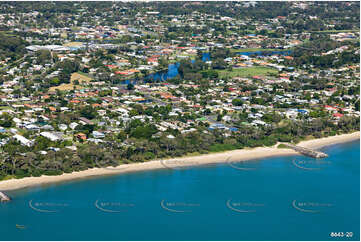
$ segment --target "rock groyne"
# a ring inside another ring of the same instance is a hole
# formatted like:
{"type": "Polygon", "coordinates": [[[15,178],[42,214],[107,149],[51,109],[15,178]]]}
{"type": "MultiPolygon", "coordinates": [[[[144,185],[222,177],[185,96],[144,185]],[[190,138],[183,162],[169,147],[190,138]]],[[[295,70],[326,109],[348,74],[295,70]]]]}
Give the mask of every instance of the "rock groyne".
{"type": "Polygon", "coordinates": [[[318,151],[312,149],[299,146],[297,146],[289,144],[284,144],[288,147],[306,156],[308,156],[314,158],[325,158],[329,156],[325,153],[320,151],[318,151]]]}

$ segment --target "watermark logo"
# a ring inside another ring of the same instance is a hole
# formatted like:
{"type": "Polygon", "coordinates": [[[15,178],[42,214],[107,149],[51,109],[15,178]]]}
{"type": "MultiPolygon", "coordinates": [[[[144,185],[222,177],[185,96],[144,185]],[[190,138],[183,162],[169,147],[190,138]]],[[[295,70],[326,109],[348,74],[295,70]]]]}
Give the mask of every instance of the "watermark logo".
{"type": "Polygon", "coordinates": [[[186,169],[192,166],[200,165],[202,163],[195,161],[188,160],[190,161],[174,159],[162,160],[164,159],[160,160],[161,165],[166,168],[169,169],[177,170],[186,169]]]}
{"type": "Polygon", "coordinates": [[[117,171],[121,171],[125,170],[129,168],[129,166],[128,164],[124,164],[114,165],[115,166],[109,165],[113,162],[101,159],[96,159],[95,162],[98,167],[101,168],[109,170],[117,171]]]}
{"type": "Polygon", "coordinates": [[[94,204],[97,209],[103,212],[110,213],[118,213],[127,211],[130,209],[135,207],[135,204],[133,203],[128,203],[116,201],[102,201],[96,200],[94,204]]]}
{"type": "Polygon", "coordinates": [[[19,229],[26,229],[26,227],[27,226],[23,225],[16,224],[16,228],[19,229]]]}
{"type": "Polygon", "coordinates": [[[59,212],[63,209],[67,207],[69,207],[69,205],[68,203],[60,202],[47,202],[43,201],[35,202],[32,200],[30,200],[28,204],[30,208],[34,210],[35,211],[43,213],[55,213],[59,212]]]}
{"type": "Polygon", "coordinates": [[[307,160],[301,160],[293,159],[292,162],[293,165],[298,168],[304,170],[321,170],[326,168],[332,164],[330,161],[317,159],[307,160]]]}
{"type": "Polygon", "coordinates": [[[352,104],[356,106],[357,105],[355,104],[360,102],[360,98],[359,96],[356,100],[357,101],[352,102],[354,103],[352,104]]]}
{"type": "Polygon", "coordinates": [[[44,159],[37,159],[35,154],[31,152],[25,153],[22,155],[27,158],[26,159],[30,166],[31,166],[36,169],[46,171],[61,171],[62,169],[63,164],[64,160],[64,156],[61,155],[57,153],[58,151],[51,150],[46,152],[42,155],[44,159]]]}
{"type": "Polygon", "coordinates": [[[6,168],[6,164],[8,160],[9,159],[5,158],[1,160],[0,161],[0,170],[5,170],[6,168]]]}
{"type": "Polygon", "coordinates": [[[265,204],[264,203],[246,202],[237,201],[232,201],[232,199],[228,199],[230,200],[227,200],[226,205],[229,209],[235,212],[242,213],[252,213],[256,212],[261,208],[265,206],[265,204]]]}
{"type": "Polygon", "coordinates": [[[250,171],[255,170],[259,168],[259,164],[258,160],[250,160],[232,161],[230,156],[226,159],[226,163],[231,167],[237,170],[246,171],[250,171]]]}
{"type": "Polygon", "coordinates": [[[57,171],[61,170],[62,164],[54,158],[53,159],[49,159],[41,161],[37,162],[39,163],[35,163],[35,162],[30,160],[29,162],[30,166],[31,166],[37,169],[45,171],[57,171]]]}
{"type": "Polygon", "coordinates": [[[174,213],[184,213],[191,212],[196,208],[200,207],[200,205],[199,203],[181,202],[167,202],[164,200],[162,200],[160,204],[163,209],[174,213]]]}
{"type": "Polygon", "coordinates": [[[308,213],[319,213],[323,211],[327,208],[333,207],[333,204],[329,203],[311,202],[304,201],[302,202],[294,200],[292,202],[292,207],[301,212],[308,213]]]}
{"type": "MultiPolygon", "coordinates": [[[[120,164],[115,161],[116,159],[113,157],[101,157],[94,155],[91,158],[95,163],[97,167],[109,170],[117,171],[121,171],[125,170],[129,168],[129,165],[125,164],[120,164]]],[[[110,151],[111,153],[113,149],[111,147],[110,151]]]]}
{"type": "Polygon", "coordinates": [[[164,82],[166,81],[166,77],[165,79],[166,74],[164,73],[162,73],[160,77],[161,81],[164,82]]]}

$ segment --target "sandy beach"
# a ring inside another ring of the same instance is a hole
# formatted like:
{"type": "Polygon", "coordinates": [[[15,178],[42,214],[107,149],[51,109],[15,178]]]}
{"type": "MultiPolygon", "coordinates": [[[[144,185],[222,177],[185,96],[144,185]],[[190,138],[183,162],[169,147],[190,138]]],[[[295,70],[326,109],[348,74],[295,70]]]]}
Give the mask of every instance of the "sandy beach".
{"type": "MultiPolygon", "coordinates": [[[[180,169],[187,166],[203,165],[219,163],[241,161],[264,158],[278,156],[298,155],[298,153],[289,149],[281,149],[274,147],[259,147],[257,148],[236,150],[219,153],[215,153],[203,155],[169,159],[165,160],[157,160],[141,163],[137,163],[121,165],[117,167],[101,168],[94,168],[83,171],[63,174],[58,176],[29,177],[20,179],[15,179],[0,181],[0,191],[14,190],[28,187],[60,182],[68,181],[76,179],[82,179],[91,177],[141,171],[160,169],[180,169]]],[[[317,149],[331,145],[355,140],[360,139],[360,132],[355,132],[355,133],[333,136],[324,138],[305,141],[300,142],[298,145],[308,148],[317,149]]]]}

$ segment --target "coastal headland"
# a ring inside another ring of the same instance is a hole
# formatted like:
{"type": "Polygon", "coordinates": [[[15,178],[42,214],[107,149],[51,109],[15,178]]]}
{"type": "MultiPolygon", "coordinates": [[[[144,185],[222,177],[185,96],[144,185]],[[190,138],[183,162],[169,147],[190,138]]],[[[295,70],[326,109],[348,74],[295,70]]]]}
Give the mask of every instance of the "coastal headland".
{"type": "MultiPolygon", "coordinates": [[[[33,186],[38,186],[53,183],[63,182],[77,179],[81,179],[99,176],[110,175],[133,172],[159,169],[176,168],[192,166],[231,162],[235,162],[279,156],[299,155],[300,154],[291,149],[282,149],[275,147],[265,147],[249,148],[218,153],[214,153],[196,156],[181,157],[164,160],[157,160],[141,163],[124,164],[116,167],[102,168],[94,168],[82,171],[62,174],[57,176],[52,176],[28,177],[20,179],[13,179],[0,181],[0,191],[4,191],[20,189],[33,186]]],[[[338,135],[329,137],[304,141],[301,142],[297,145],[306,148],[316,149],[335,144],[347,142],[360,139],[360,132],[354,132],[354,133],[338,135]]]]}

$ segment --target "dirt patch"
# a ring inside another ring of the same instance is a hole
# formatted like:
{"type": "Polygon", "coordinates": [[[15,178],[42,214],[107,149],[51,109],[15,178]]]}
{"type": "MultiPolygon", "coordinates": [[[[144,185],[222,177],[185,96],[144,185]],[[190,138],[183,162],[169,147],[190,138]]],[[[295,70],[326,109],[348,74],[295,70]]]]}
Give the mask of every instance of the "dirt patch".
{"type": "Polygon", "coordinates": [[[93,80],[92,78],[83,74],[77,73],[73,73],[71,76],[71,83],[73,83],[73,81],[78,80],[79,82],[80,83],[84,83],[82,82],[88,83],[92,80],[93,80]]]}
{"type": "Polygon", "coordinates": [[[92,78],[83,74],[77,73],[72,73],[70,81],[70,83],[66,84],[62,84],[58,86],[51,87],[49,90],[50,91],[54,91],[57,89],[61,91],[69,90],[73,90],[74,88],[78,89],[81,87],[78,85],[74,85],[74,81],[77,80],[79,81],[79,84],[86,84],[93,80],[92,78]]]}

